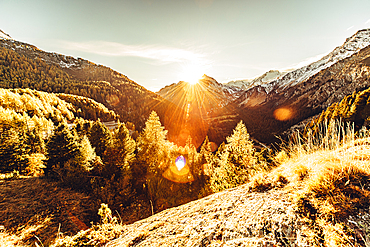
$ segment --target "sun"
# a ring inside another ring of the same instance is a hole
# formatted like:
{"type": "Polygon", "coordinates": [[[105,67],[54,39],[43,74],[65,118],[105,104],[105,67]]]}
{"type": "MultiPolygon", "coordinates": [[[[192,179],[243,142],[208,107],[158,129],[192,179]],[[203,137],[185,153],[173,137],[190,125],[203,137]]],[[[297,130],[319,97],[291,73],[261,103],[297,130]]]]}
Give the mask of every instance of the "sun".
{"type": "Polygon", "coordinates": [[[182,70],[180,74],[179,75],[179,80],[182,81],[188,82],[189,84],[193,85],[197,84],[202,77],[205,73],[203,66],[195,63],[191,63],[183,66],[182,65],[182,70]]]}

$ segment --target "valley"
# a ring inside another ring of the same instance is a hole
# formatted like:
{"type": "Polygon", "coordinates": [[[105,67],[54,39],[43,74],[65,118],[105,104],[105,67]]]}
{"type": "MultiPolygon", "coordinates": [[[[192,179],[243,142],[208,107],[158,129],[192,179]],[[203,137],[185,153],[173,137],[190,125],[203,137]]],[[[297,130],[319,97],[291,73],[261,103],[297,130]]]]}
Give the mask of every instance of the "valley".
{"type": "Polygon", "coordinates": [[[370,121],[370,29],[362,29],[351,36],[341,45],[317,61],[288,72],[272,70],[252,80],[235,80],[223,85],[205,73],[196,84],[180,81],[167,86],[155,93],[119,72],[87,60],[41,50],[35,46],[15,40],[1,31],[0,42],[0,234],[9,246],[104,246],[214,246],[248,244],[252,246],[367,246],[369,235],[367,230],[369,213],[369,133],[366,128],[370,121]]]}

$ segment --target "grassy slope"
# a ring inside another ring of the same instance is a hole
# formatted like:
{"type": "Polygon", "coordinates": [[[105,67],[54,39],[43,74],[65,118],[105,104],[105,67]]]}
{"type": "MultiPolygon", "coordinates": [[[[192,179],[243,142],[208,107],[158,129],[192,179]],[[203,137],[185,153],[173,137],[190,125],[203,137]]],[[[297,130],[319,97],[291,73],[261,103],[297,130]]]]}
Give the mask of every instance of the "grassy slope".
{"type": "MultiPolygon", "coordinates": [[[[111,236],[112,241],[107,246],[170,246],[183,245],[200,246],[204,245],[217,246],[243,244],[249,246],[264,245],[290,246],[294,244],[298,246],[369,246],[370,242],[370,166],[370,138],[356,139],[351,131],[347,131],[345,143],[336,138],[344,133],[329,132],[314,146],[308,144],[296,144],[289,148],[287,154],[281,154],[276,158],[281,165],[271,171],[257,175],[249,184],[233,189],[214,194],[208,197],[163,212],[130,225],[117,226],[116,231],[121,231],[121,237],[111,236]]],[[[112,229],[112,226],[103,225],[81,233],[77,236],[60,241],[56,246],[79,246],[87,240],[98,243],[94,236],[96,232],[102,233],[107,228],[112,229]]]]}
{"type": "MultiPolygon", "coordinates": [[[[80,246],[88,243],[89,246],[101,246],[107,242],[111,246],[145,246],[210,245],[215,246],[243,244],[254,246],[260,244],[274,244],[280,246],[288,246],[294,244],[298,246],[365,246],[370,243],[370,161],[370,138],[356,139],[351,131],[346,131],[346,142],[341,142],[337,137],[344,134],[327,131],[327,135],[314,145],[304,144],[295,144],[275,158],[281,164],[271,171],[257,175],[249,184],[215,194],[210,196],[175,208],[169,209],[146,219],[131,224],[123,225],[118,223],[97,225],[85,231],[81,231],[73,237],[61,238],[55,246],[80,246]]],[[[38,235],[46,244],[56,237],[60,221],[62,233],[75,233],[78,229],[68,212],[72,213],[80,220],[86,222],[89,216],[96,215],[97,209],[92,210],[85,205],[87,199],[83,195],[60,189],[56,186],[41,179],[32,178],[13,181],[1,181],[0,186],[0,222],[4,222],[8,232],[16,234],[7,238],[19,238],[29,244],[38,240],[31,236],[38,235]]]]}

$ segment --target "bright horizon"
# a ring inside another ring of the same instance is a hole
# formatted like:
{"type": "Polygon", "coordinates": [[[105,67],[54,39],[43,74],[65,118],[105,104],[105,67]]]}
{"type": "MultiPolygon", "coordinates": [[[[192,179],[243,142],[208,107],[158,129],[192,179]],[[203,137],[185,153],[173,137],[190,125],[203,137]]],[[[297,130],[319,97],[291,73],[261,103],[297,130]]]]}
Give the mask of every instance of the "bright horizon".
{"type": "Polygon", "coordinates": [[[318,59],[338,46],[360,29],[370,28],[370,1],[366,0],[315,1],[275,0],[254,1],[236,0],[229,1],[217,0],[135,0],[120,1],[116,0],[102,1],[95,0],[59,1],[36,0],[32,1],[10,0],[1,0],[0,5],[0,29],[16,40],[32,44],[43,50],[86,59],[109,67],[125,75],[146,88],[155,92],[167,85],[181,81],[189,81],[199,79],[204,73],[220,82],[225,83],[232,80],[254,78],[272,69],[283,70],[300,67],[318,59]]]}

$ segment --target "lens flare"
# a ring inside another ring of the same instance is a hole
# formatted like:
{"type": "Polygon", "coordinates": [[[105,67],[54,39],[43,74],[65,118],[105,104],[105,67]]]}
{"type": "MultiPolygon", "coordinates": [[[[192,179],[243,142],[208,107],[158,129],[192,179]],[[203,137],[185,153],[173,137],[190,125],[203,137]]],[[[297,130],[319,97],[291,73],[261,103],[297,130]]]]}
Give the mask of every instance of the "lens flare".
{"type": "Polygon", "coordinates": [[[175,160],[175,162],[170,165],[162,175],[165,178],[173,182],[180,183],[188,183],[194,181],[194,178],[190,171],[190,167],[186,164],[186,160],[184,156],[180,155],[175,160]]]}
{"type": "Polygon", "coordinates": [[[186,164],[186,160],[184,156],[181,155],[177,157],[175,161],[176,166],[178,170],[179,171],[180,171],[184,168],[186,164]]]}
{"type": "Polygon", "coordinates": [[[273,114],[275,119],[279,120],[280,121],[285,121],[289,120],[293,118],[293,110],[290,108],[286,107],[282,107],[275,110],[273,114]]]}

